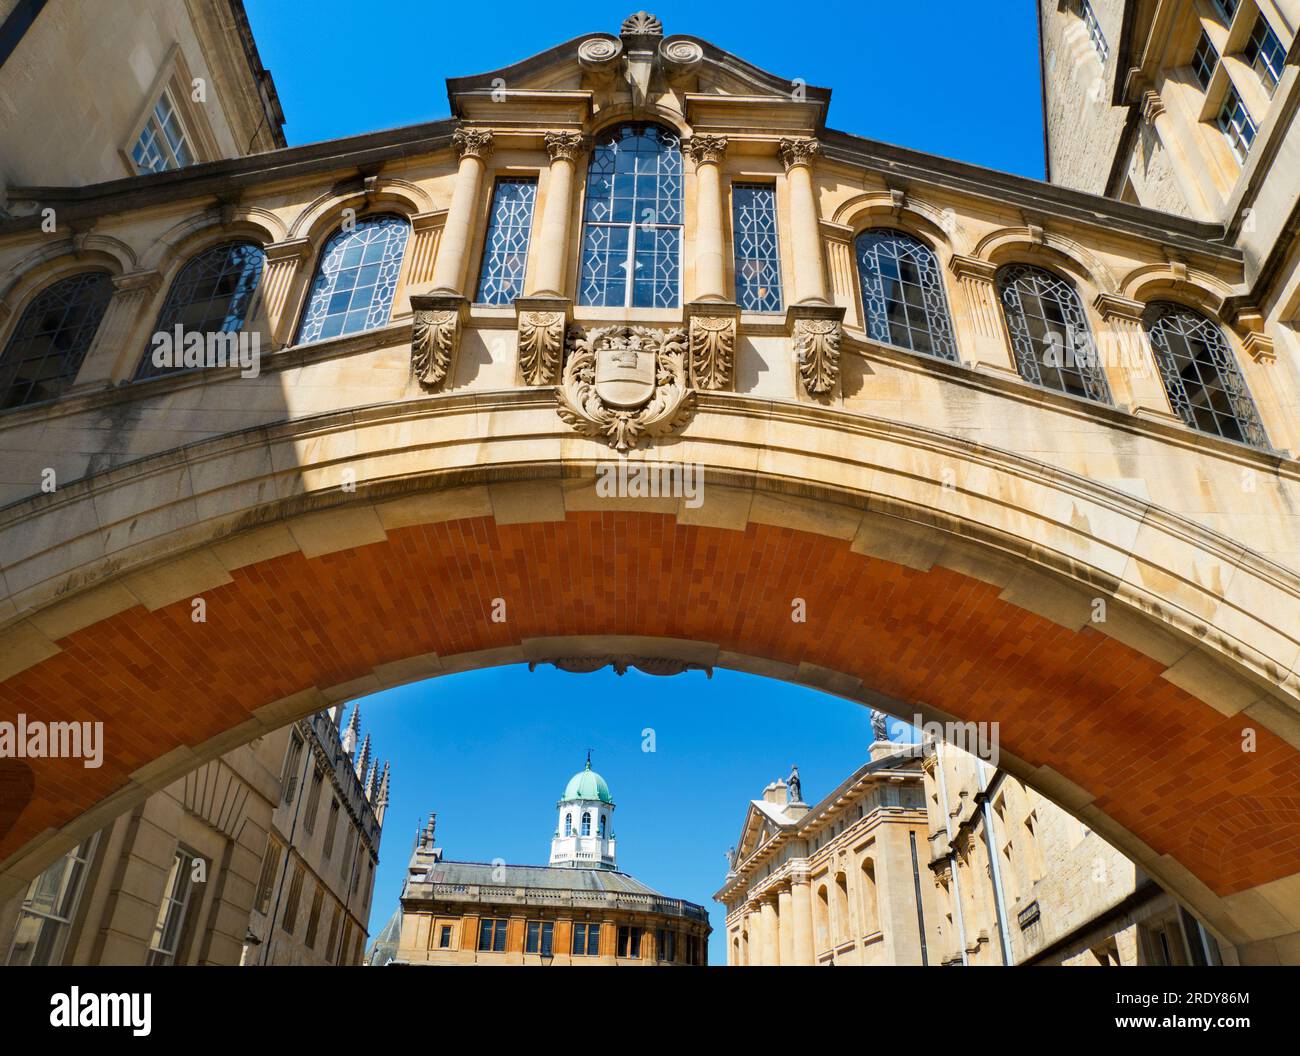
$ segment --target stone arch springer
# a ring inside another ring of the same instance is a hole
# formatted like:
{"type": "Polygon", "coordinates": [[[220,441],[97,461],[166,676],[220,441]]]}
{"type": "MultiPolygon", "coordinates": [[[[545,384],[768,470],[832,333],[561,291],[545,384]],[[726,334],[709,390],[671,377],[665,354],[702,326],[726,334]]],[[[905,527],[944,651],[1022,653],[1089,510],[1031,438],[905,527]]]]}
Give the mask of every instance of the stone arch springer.
{"type": "MultiPolygon", "coordinates": [[[[286,673],[274,687],[213,688],[149,737],[127,731],[129,771],[50,776],[55,794],[19,814],[0,841],[0,883],[16,883],[125,804],[265,729],[390,684],[492,664],[621,653],[733,668],[798,682],[909,717],[1008,721],[1007,769],[1092,825],[1183,898],[1229,941],[1265,941],[1300,930],[1293,893],[1300,869],[1269,845],[1230,852],[1221,834],[1258,832],[1260,811],[1300,836],[1300,810],[1286,826],[1300,775],[1297,676],[1300,582],[1294,573],[1203,527],[1124,493],[1019,455],[899,422],[732,394],[704,393],[689,432],[633,456],[633,461],[697,463],[705,467],[706,501],[694,510],[678,499],[607,499],[596,495],[595,468],[611,461],[605,446],[566,431],[554,416],[549,390],[445,395],[253,429],[152,456],[0,510],[6,596],[0,642],[3,711],[41,711],[41,692],[88,660],[169,641],[194,665],[217,664],[186,626],[190,599],[203,593],[212,611],[259,611],[259,592],[309,576],[326,610],[347,605],[318,580],[378,590],[367,576],[382,555],[397,561],[437,539],[454,567],[485,537],[497,542],[479,555],[497,576],[522,577],[531,598],[548,582],[575,604],[560,612],[538,607],[533,626],[494,632],[485,617],[487,581],[454,602],[459,624],[425,602],[402,644],[370,642],[329,669],[286,673]],[[732,592],[694,598],[674,622],[655,622],[657,582],[638,585],[638,561],[658,561],[666,583],[683,568],[700,572],[749,546],[767,558],[748,567],[741,612],[709,617],[706,604],[732,592]],[[1191,814],[1143,827],[1134,777],[1110,779],[1070,749],[1067,720],[1115,757],[1116,776],[1176,743],[1197,783],[1170,796],[1191,814]],[[880,620],[882,592],[901,613],[938,618],[933,595],[965,598],[963,624],[936,624],[935,656],[909,673],[875,651],[891,632],[880,620]],[[630,594],[598,620],[600,585],[580,569],[603,528],[626,541],[628,559],[608,574],[630,594]],[[983,684],[975,648],[1008,650],[1027,641],[1028,653],[998,659],[1023,671],[1001,697],[983,684]],[[819,643],[789,628],[787,587],[817,593],[819,643]],[[1243,724],[1257,727],[1270,779],[1233,757],[1243,724]],[[1107,698],[1064,705],[1069,673],[1107,698]],[[1098,596],[1111,607],[1107,624],[1092,626],[1090,611],[1098,596]],[[737,442],[737,419],[762,423],[753,440],[737,442]],[[356,470],[357,492],[341,490],[344,469],[356,470]],[[549,545],[548,564],[519,559],[549,545]],[[943,487],[943,468],[957,468],[955,488],[943,487]],[[588,593],[550,578],[562,570],[588,593]],[[972,666],[969,686],[957,682],[961,664],[972,666]],[[1129,683],[1107,681],[1121,664],[1129,683]]],[[[147,688],[131,704],[148,707],[147,688]]]]}

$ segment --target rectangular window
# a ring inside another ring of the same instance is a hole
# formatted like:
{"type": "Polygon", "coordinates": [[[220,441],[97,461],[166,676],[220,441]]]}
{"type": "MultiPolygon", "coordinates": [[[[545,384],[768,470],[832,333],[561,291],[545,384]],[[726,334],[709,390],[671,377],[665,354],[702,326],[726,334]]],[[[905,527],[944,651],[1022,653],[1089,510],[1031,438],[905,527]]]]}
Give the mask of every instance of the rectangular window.
{"type": "Polygon", "coordinates": [[[324,894],[323,888],[318,885],[313,898],[306,933],[304,939],[306,946],[314,949],[316,941],[324,894]]]}
{"type": "Polygon", "coordinates": [[[1261,78],[1270,93],[1276,88],[1281,76],[1286,50],[1262,14],[1257,16],[1255,24],[1243,50],[1243,58],[1252,65],[1261,78]]]}
{"type": "Polygon", "coordinates": [[[479,941],[478,950],[482,952],[504,952],[506,947],[506,932],[507,920],[500,918],[483,918],[480,922],[479,941]]]}
{"type": "Polygon", "coordinates": [[[340,805],[337,798],[332,798],[329,814],[328,825],[323,846],[323,858],[328,859],[332,856],[340,817],[340,805]]]}
{"type": "Polygon", "coordinates": [[[742,310],[754,312],[778,312],[783,310],[776,213],[775,187],[770,184],[737,183],[733,185],[733,233],[736,293],[737,302],[742,310]]]}
{"type": "Polygon", "coordinates": [[[1206,34],[1202,31],[1191,65],[1196,79],[1202,90],[1208,89],[1211,80],[1219,58],[1216,50],[1206,34]]]}
{"type": "Polygon", "coordinates": [[[510,305],[522,292],[536,196],[536,180],[529,177],[502,177],[496,183],[486,238],[476,303],[491,305],[510,305]]]}
{"type": "Polygon", "coordinates": [[[1103,65],[1107,60],[1109,52],[1108,46],[1095,13],[1089,0],[1080,0],[1081,14],[1091,40],[1103,65]]]}
{"type": "Polygon", "coordinates": [[[599,940],[601,924],[594,924],[574,923],[571,953],[576,956],[597,956],[599,952],[599,940]]]}
{"type": "Polygon", "coordinates": [[[268,840],[256,894],[255,909],[259,912],[265,914],[269,910],[270,901],[279,867],[281,852],[281,847],[273,838],[268,840]]]}
{"type": "Polygon", "coordinates": [[[346,878],[350,865],[356,841],[356,830],[348,824],[343,853],[340,863],[340,876],[346,878]]]}
{"type": "Polygon", "coordinates": [[[290,742],[287,751],[281,779],[282,789],[284,790],[283,803],[287,804],[292,802],[297,790],[297,785],[299,764],[304,746],[304,740],[296,728],[291,734],[290,742]]]}
{"type": "Polygon", "coordinates": [[[160,172],[193,164],[195,160],[190,144],[190,140],[178,113],[170,89],[164,89],[157,103],[147,119],[131,155],[138,173],[160,172]]]}
{"type": "Polygon", "coordinates": [[[1229,85],[1217,118],[1218,126],[1227,139],[1232,150],[1238,161],[1244,163],[1253,143],[1257,129],[1254,122],[1235,89],[1229,85]]]}
{"type": "Polygon", "coordinates": [[[439,940],[439,949],[448,949],[451,947],[452,933],[452,926],[448,925],[442,925],[440,929],[439,940]]]}
{"type": "Polygon", "coordinates": [[[342,912],[341,906],[335,905],[331,920],[331,923],[326,947],[323,953],[326,958],[331,957],[331,952],[335,947],[335,941],[338,935],[338,931],[342,912]]]}
{"type": "Polygon", "coordinates": [[[526,948],[525,952],[550,957],[553,953],[553,936],[554,926],[553,922],[529,921],[527,925],[526,948]]]}
{"type": "Polygon", "coordinates": [[[165,886],[146,963],[148,965],[170,965],[176,963],[180,945],[190,905],[193,885],[191,879],[195,857],[181,848],[175,852],[165,886]]]}
{"type": "Polygon", "coordinates": [[[8,965],[56,965],[62,962],[66,944],[98,838],[97,834],[70,851],[31,882],[22,903],[7,961],[8,965]]]}
{"type": "Polygon", "coordinates": [[[661,961],[672,962],[676,960],[676,942],[677,936],[675,931],[660,928],[657,933],[657,959],[661,961]]]}
{"type": "Polygon", "coordinates": [[[308,797],[305,804],[303,821],[305,830],[308,835],[313,833],[321,799],[324,777],[324,771],[318,766],[314,770],[310,781],[308,797]]]}
{"type": "Polygon", "coordinates": [[[295,867],[295,871],[288,894],[282,919],[282,928],[286,933],[291,934],[296,924],[304,877],[304,868],[300,865],[295,867]]]}
{"type": "Polygon", "coordinates": [[[353,927],[351,919],[347,918],[344,924],[343,936],[340,944],[336,964],[343,965],[347,964],[347,953],[351,938],[353,927]]]}
{"type": "Polygon", "coordinates": [[[618,930],[618,954],[619,958],[636,959],[640,958],[640,953],[642,930],[636,927],[620,926],[618,930]]]}
{"type": "Polygon", "coordinates": [[[1239,5],[1239,0],[1213,0],[1215,6],[1218,10],[1225,24],[1230,24],[1236,12],[1239,5]]]}

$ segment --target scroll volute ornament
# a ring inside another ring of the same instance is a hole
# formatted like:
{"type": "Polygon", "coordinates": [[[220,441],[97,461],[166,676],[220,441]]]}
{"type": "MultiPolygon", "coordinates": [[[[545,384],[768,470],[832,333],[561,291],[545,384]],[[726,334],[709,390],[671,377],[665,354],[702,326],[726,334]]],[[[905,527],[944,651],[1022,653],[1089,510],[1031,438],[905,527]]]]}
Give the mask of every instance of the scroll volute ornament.
{"type": "Polygon", "coordinates": [[[544,144],[551,161],[564,160],[576,162],[588,146],[587,138],[580,133],[573,131],[548,132],[544,136],[544,144]]]}
{"type": "Polygon", "coordinates": [[[787,171],[797,165],[811,165],[814,158],[819,153],[819,144],[816,139],[808,138],[782,138],[777,146],[784,165],[787,171]]]}
{"type": "Polygon", "coordinates": [[[703,134],[696,134],[686,141],[683,147],[697,165],[707,163],[720,164],[725,156],[728,143],[727,137],[723,135],[703,134]]]}
{"type": "Polygon", "coordinates": [[[489,129],[461,126],[454,130],[451,141],[453,150],[458,158],[473,157],[484,161],[491,154],[493,147],[493,132],[489,129]]]}

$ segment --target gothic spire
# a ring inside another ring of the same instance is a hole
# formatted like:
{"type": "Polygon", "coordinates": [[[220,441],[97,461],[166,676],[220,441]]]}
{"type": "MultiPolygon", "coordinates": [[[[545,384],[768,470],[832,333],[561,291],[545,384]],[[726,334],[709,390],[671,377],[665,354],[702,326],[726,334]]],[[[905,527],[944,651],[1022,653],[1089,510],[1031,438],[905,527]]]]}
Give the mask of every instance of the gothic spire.
{"type": "Polygon", "coordinates": [[[366,769],[370,763],[371,743],[371,738],[369,733],[367,733],[357,758],[355,769],[356,775],[359,779],[364,780],[366,769]]]}

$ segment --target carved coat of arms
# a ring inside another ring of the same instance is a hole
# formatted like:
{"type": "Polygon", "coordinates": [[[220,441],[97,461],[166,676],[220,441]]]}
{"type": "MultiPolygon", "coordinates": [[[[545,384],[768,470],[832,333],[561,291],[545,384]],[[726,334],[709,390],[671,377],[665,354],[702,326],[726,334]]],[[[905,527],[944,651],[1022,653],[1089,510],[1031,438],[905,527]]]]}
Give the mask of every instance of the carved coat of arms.
{"type": "Polygon", "coordinates": [[[687,375],[687,336],[684,328],[659,329],[637,326],[619,325],[588,330],[572,326],[567,335],[567,353],[557,397],[559,417],[583,435],[601,437],[620,453],[636,447],[644,436],[663,436],[690,418],[694,402],[687,375]]]}

